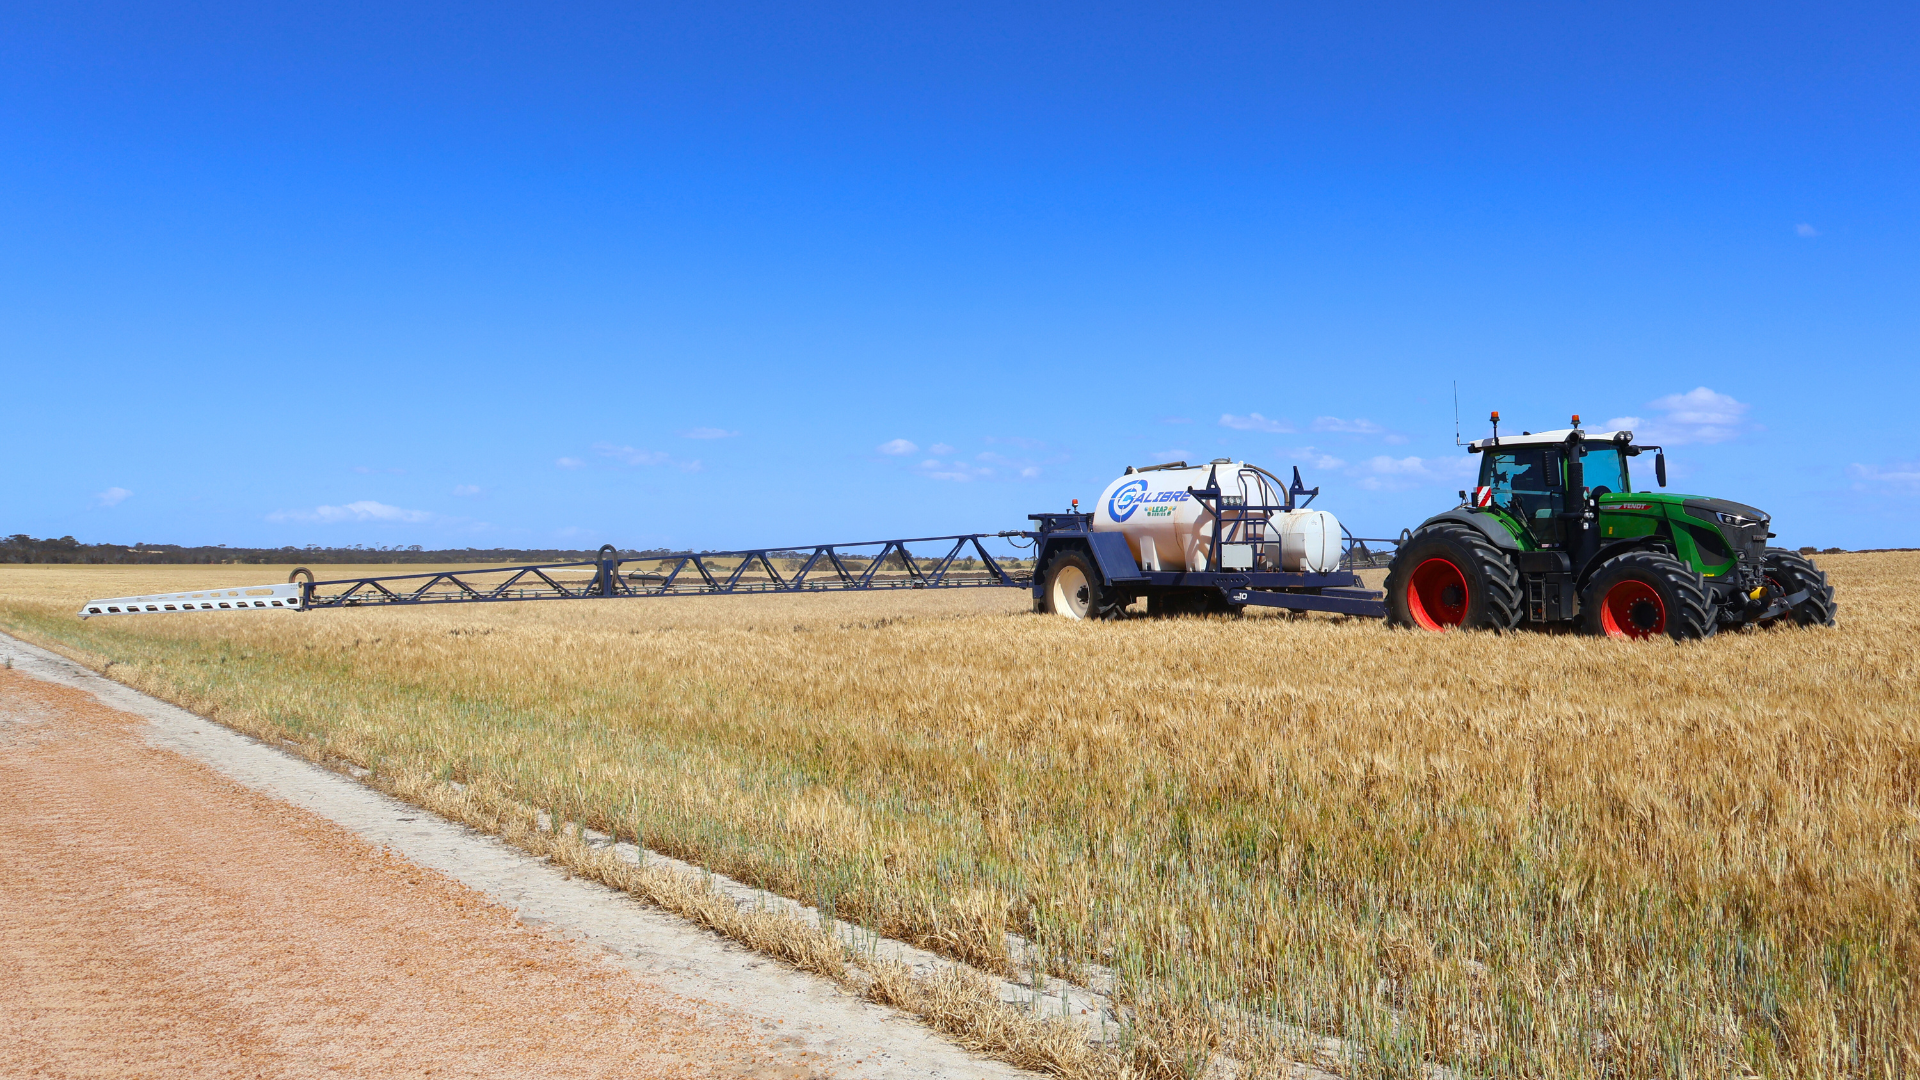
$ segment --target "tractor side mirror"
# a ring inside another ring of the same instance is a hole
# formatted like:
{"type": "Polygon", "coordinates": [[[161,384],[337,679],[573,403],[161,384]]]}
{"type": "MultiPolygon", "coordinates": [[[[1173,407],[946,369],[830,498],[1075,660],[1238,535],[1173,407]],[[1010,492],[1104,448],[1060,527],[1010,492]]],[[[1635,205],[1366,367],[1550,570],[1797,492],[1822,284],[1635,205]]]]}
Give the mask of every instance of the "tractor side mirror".
{"type": "Polygon", "coordinates": [[[1658,485],[1663,488],[1667,486],[1667,472],[1664,451],[1656,452],[1655,467],[1655,472],[1658,485]]]}

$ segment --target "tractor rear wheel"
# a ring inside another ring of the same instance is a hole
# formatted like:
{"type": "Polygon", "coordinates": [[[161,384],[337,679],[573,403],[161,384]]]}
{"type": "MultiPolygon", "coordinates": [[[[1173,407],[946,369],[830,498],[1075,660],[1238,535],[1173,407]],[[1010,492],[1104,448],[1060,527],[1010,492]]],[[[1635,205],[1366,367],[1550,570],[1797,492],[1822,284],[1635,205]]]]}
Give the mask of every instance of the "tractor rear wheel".
{"type": "Polygon", "coordinates": [[[1663,635],[1678,641],[1709,637],[1718,628],[1713,607],[1709,602],[1704,578],[1693,568],[1663,551],[1632,551],[1605,561],[1593,574],[1581,596],[1582,618],[1589,633],[1617,638],[1641,640],[1663,635]]]}
{"type": "Polygon", "coordinates": [[[1828,582],[1827,575],[1802,555],[1787,549],[1768,547],[1765,552],[1763,566],[1767,582],[1784,596],[1806,591],[1808,596],[1785,614],[1764,624],[1771,626],[1789,622],[1803,626],[1819,625],[1834,626],[1837,607],[1834,587],[1828,582]]]}
{"type": "Polygon", "coordinates": [[[1502,630],[1514,628],[1524,615],[1518,572],[1511,559],[1476,530],[1463,525],[1445,522],[1421,529],[1396,549],[1386,580],[1389,625],[1436,631],[1458,628],[1502,630]]]}
{"type": "Polygon", "coordinates": [[[1042,609],[1046,613],[1073,619],[1099,619],[1109,617],[1113,604],[1101,584],[1101,576],[1086,553],[1068,549],[1056,555],[1048,562],[1044,578],[1042,609]]]}

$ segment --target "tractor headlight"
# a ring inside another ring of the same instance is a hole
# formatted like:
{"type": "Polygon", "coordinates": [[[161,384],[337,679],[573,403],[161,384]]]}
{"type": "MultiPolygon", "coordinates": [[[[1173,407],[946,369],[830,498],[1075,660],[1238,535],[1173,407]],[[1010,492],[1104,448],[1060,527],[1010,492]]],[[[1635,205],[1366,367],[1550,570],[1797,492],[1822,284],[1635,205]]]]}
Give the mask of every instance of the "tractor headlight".
{"type": "Polygon", "coordinates": [[[1750,525],[1757,524],[1757,522],[1741,515],[1717,511],[1716,516],[1720,522],[1731,526],[1743,528],[1750,525]]]}

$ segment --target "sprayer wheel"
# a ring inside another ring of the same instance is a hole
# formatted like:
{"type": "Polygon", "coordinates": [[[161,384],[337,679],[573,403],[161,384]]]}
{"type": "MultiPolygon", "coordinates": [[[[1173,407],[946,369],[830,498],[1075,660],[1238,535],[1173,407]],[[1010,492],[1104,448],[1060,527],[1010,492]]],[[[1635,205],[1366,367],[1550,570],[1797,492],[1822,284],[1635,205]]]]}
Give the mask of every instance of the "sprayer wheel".
{"type": "Polygon", "coordinates": [[[1507,630],[1517,625],[1524,615],[1519,575],[1512,561],[1475,529],[1457,523],[1443,522],[1422,528],[1399,546],[1389,568],[1386,584],[1389,625],[1426,630],[1471,629],[1507,630]]]}
{"type": "Polygon", "coordinates": [[[1072,619],[1097,619],[1109,617],[1112,602],[1101,585],[1101,576],[1086,553],[1076,550],[1066,550],[1049,559],[1045,573],[1042,602],[1044,612],[1072,619]]]}

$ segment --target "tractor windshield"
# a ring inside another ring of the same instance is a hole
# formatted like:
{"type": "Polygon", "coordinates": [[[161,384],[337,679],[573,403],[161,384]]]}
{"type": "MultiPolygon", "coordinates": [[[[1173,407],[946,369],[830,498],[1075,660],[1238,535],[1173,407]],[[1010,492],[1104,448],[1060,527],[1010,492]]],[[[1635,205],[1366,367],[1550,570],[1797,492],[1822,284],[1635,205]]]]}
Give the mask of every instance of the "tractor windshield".
{"type": "MultiPolygon", "coordinates": [[[[1488,452],[1483,455],[1480,485],[1492,489],[1494,504],[1510,507],[1514,492],[1539,493],[1565,490],[1565,453],[1559,446],[1545,447],[1522,447],[1488,452]]],[[[1604,443],[1587,443],[1583,457],[1585,487],[1590,489],[1605,488],[1610,492],[1626,493],[1631,491],[1626,464],[1619,447],[1604,443]]]]}
{"type": "Polygon", "coordinates": [[[1619,448],[1611,445],[1588,443],[1583,456],[1584,480],[1585,486],[1590,489],[1606,488],[1609,492],[1622,493],[1631,492],[1628,482],[1626,465],[1619,448]]]}

